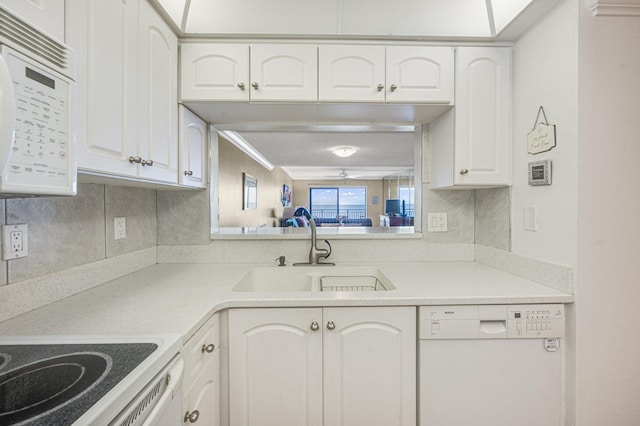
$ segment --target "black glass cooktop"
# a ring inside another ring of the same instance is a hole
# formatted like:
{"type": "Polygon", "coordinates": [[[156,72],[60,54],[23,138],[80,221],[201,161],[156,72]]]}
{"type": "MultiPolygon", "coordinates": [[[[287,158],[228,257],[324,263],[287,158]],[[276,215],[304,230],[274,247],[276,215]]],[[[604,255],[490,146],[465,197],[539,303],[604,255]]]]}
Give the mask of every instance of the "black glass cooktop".
{"type": "Polygon", "coordinates": [[[61,426],[73,424],[76,420],[154,351],[159,347],[152,343],[140,343],[124,344],[66,344],[20,345],[0,345],[0,425],[52,425],[61,426]]]}

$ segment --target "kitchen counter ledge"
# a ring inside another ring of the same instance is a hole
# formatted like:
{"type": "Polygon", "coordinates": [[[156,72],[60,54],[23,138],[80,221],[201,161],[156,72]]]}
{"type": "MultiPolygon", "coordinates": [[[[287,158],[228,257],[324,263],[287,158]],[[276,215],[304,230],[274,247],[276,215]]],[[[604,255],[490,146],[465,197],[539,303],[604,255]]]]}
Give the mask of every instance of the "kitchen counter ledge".
{"type": "MultiPolygon", "coordinates": [[[[213,313],[227,308],[274,307],[362,306],[484,304],[573,303],[573,296],[475,262],[395,262],[375,264],[397,288],[391,291],[350,293],[314,292],[235,292],[230,289],[250,269],[258,267],[271,267],[273,264],[158,264],[0,323],[0,335],[8,336],[43,335],[145,335],[163,333],[176,333],[182,335],[185,343],[213,313]]],[[[365,263],[345,263],[338,266],[372,266],[365,263]]]]}

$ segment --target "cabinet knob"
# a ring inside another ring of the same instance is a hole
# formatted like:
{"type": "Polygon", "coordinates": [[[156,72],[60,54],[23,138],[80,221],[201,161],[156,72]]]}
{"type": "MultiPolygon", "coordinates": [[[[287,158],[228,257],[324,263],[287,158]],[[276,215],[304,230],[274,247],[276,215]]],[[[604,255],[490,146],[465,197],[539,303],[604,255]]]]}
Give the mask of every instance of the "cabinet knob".
{"type": "Polygon", "coordinates": [[[215,347],[215,345],[214,344],[204,345],[204,343],[201,349],[201,352],[204,353],[204,352],[211,353],[214,351],[215,347]]]}
{"type": "Polygon", "coordinates": [[[190,413],[189,411],[186,412],[184,418],[183,422],[185,422],[194,423],[198,421],[199,417],[199,412],[198,410],[194,410],[194,411],[190,413]]]}
{"type": "Polygon", "coordinates": [[[184,171],[184,175],[187,176],[192,176],[193,174],[193,172],[191,171],[184,171]]]}
{"type": "Polygon", "coordinates": [[[131,164],[136,163],[140,164],[142,161],[141,157],[137,156],[130,156],[128,159],[128,160],[131,164]]]}
{"type": "Polygon", "coordinates": [[[319,330],[319,326],[318,322],[314,321],[312,322],[310,327],[312,331],[317,331],[319,330]]]}
{"type": "Polygon", "coordinates": [[[146,166],[150,167],[153,166],[154,162],[151,160],[142,160],[142,163],[141,161],[142,166],[146,166]]]}
{"type": "Polygon", "coordinates": [[[253,81],[252,86],[256,91],[259,87],[259,86],[258,82],[254,82],[253,81]]]}
{"type": "Polygon", "coordinates": [[[327,324],[327,329],[332,330],[336,329],[335,328],[335,323],[332,321],[328,321],[327,324]]]}
{"type": "Polygon", "coordinates": [[[469,173],[469,170],[467,169],[461,169],[459,173],[462,175],[465,175],[469,173]]]}
{"type": "Polygon", "coordinates": [[[241,90],[245,90],[245,84],[241,82],[237,84],[237,87],[241,89],[241,90]]]}
{"type": "Polygon", "coordinates": [[[378,84],[377,86],[377,90],[380,91],[382,91],[384,89],[384,85],[382,84],[378,84]]]}
{"type": "Polygon", "coordinates": [[[390,87],[390,89],[393,93],[397,88],[397,85],[396,84],[392,84],[390,87]]]}

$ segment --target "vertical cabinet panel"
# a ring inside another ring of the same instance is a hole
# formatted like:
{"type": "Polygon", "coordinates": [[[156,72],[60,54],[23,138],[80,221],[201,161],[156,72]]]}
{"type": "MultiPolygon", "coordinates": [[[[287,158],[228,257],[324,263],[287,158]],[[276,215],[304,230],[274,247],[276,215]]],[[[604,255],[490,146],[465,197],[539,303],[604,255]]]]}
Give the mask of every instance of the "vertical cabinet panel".
{"type": "Polygon", "coordinates": [[[138,155],[153,164],[140,168],[140,177],[177,183],[178,159],[177,73],[177,39],[171,30],[146,1],[141,3],[139,26],[139,86],[140,122],[138,155]]]}
{"type": "Polygon", "coordinates": [[[445,103],[453,102],[453,87],[454,65],[453,49],[449,47],[392,46],[387,46],[386,51],[386,102],[445,103]]]}
{"type": "Polygon", "coordinates": [[[128,156],[136,155],[137,123],[137,35],[138,1],[120,2],[89,0],[85,2],[75,2],[70,5],[67,26],[69,44],[78,52],[78,103],[77,114],[78,168],[99,171],[108,170],[116,174],[133,175],[137,174],[137,167],[127,162],[128,156]]]}
{"type": "Polygon", "coordinates": [[[181,47],[181,100],[208,100],[249,101],[249,46],[244,44],[185,43],[181,47]]]}
{"type": "Polygon", "coordinates": [[[256,101],[266,100],[273,101],[317,101],[317,49],[316,45],[259,44],[250,46],[251,66],[251,90],[250,99],[256,101]]]}
{"type": "Polygon", "coordinates": [[[320,45],[319,50],[319,101],[328,102],[358,101],[363,102],[385,102],[385,46],[350,45],[320,45]]]}
{"type": "Polygon", "coordinates": [[[203,188],[207,186],[208,132],[206,123],[181,104],[179,107],[179,147],[180,167],[178,173],[180,184],[190,186],[203,188]]]}
{"type": "Polygon", "coordinates": [[[510,176],[509,162],[510,152],[511,83],[511,49],[505,48],[460,47],[456,52],[456,113],[455,128],[456,148],[455,153],[456,173],[454,172],[455,184],[509,184],[510,176]]]}
{"type": "Polygon", "coordinates": [[[416,377],[415,350],[416,346],[415,307],[389,307],[385,308],[324,308],[324,321],[335,324],[335,330],[324,330],[324,414],[325,424],[336,425],[407,426],[416,424],[416,408],[415,397],[416,377]]]}
{"type": "Polygon", "coordinates": [[[311,323],[321,321],[321,309],[247,309],[243,310],[230,310],[229,316],[230,424],[236,426],[278,426],[283,425],[322,426],[322,333],[311,329],[311,323]]]}

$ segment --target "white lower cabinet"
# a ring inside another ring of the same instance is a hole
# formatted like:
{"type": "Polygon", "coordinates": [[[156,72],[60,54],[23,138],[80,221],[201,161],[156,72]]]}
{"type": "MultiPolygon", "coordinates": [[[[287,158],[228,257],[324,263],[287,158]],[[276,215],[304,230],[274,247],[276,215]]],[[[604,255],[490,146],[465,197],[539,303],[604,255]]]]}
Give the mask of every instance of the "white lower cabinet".
{"type": "Polygon", "coordinates": [[[415,426],[416,419],[416,307],[359,308],[308,308],[238,309],[229,311],[229,380],[230,426],[328,425],[355,426],[415,426]]]}
{"type": "Polygon", "coordinates": [[[216,314],[184,345],[182,354],[185,362],[185,374],[183,382],[182,417],[184,424],[196,424],[200,426],[220,426],[220,335],[218,314],[216,314]]]}

